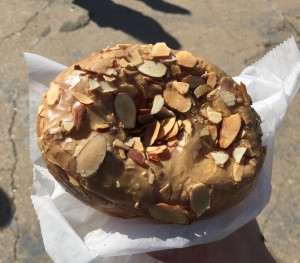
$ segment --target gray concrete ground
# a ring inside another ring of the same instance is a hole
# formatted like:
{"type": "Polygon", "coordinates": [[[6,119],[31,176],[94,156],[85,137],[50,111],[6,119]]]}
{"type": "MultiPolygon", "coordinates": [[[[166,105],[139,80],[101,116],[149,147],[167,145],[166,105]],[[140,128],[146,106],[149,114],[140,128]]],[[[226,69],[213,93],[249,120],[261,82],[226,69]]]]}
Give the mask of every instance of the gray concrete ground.
{"type": "MultiPolygon", "coordinates": [[[[0,7],[0,56],[1,60],[0,73],[0,185],[0,262],[52,262],[44,251],[38,222],[30,200],[32,177],[31,167],[29,162],[28,135],[28,96],[25,67],[22,52],[26,51],[40,54],[67,65],[92,52],[117,43],[166,41],[171,47],[189,50],[214,62],[230,74],[238,74],[244,67],[263,55],[270,49],[293,34],[300,47],[300,6],[298,0],[276,0],[220,1],[140,0],[113,0],[55,0],[2,0],[0,7]]],[[[268,245],[273,252],[282,262],[295,263],[300,262],[300,179],[299,172],[300,138],[299,134],[300,126],[299,109],[300,93],[298,93],[287,114],[285,120],[276,137],[273,179],[273,192],[271,201],[258,219],[268,245]]]]}

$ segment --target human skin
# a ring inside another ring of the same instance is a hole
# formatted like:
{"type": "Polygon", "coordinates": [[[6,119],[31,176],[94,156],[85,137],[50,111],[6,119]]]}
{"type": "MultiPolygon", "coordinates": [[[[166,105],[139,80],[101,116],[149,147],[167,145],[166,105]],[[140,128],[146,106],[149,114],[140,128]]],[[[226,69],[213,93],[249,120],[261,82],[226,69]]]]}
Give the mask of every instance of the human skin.
{"type": "Polygon", "coordinates": [[[276,263],[276,261],[267,248],[264,241],[264,238],[260,231],[258,224],[256,220],[253,220],[222,240],[203,245],[199,245],[185,248],[151,252],[147,254],[165,263],[180,263],[184,262],[195,263],[256,263],[260,262],[269,263],[276,263]]]}

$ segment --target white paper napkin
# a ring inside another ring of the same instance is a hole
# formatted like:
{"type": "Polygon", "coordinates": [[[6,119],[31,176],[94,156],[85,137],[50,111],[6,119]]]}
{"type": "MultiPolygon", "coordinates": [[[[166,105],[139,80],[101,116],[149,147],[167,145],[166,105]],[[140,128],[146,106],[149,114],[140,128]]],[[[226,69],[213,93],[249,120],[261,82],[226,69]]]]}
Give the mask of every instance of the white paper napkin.
{"type": "Polygon", "coordinates": [[[210,219],[194,222],[190,225],[161,224],[154,220],[141,218],[133,219],[125,219],[115,218],[101,213],[85,205],[65,191],[54,180],[45,167],[39,150],[36,144],[35,125],[37,111],[41,98],[41,94],[45,92],[49,84],[66,66],[62,65],[35,54],[26,53],[25,57],[27,65],[29,78],[30,120],[30,153],[33,166],[34,180],[32,194],[32,201],[40,222],[42,234],[46,250],[54,262],[81,262],[110,262],[119,263],[158,262],[143,253],[151,251],[183,247],[206,243],[224,238],[257,216],[263,209],[270,199],[273,151],[274,147],[274,135],[282,120],[289,105],[300,86],[300,54],[293,37],[292,37],[274,49],[257,62],[243,70],[240,76],[233,78],[238,82],[242,81],[245,85],[254,102],[253,106],[262,119],[263,143],[268,146],[267,156],[256,186],[247,198],[234,207],[220,215],[210,219]]]}

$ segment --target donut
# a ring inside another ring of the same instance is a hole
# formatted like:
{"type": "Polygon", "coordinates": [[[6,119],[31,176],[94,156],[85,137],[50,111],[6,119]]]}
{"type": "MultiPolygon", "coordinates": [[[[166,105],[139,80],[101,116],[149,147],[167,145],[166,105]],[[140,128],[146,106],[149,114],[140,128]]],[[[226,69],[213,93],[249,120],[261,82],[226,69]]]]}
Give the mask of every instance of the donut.
{"type": "Polygon", "coordinates": [[[74,64],[59,74],[50,84],[47,91],[42,97],[37,116],[37,142],[48,170],[59,184],[68,192],[84,203],[106,214],[127,219],[137,217],[151,218],[167,223],[184,224],[218,215],[242,201],[251,191],[256,182],[264,160],[265,152],[261,139],[260,117],[251,106],[252,102],[243,83],[237,83],[228,75],[212,63],[187,51],[172,50],[164,42],[153,44],[121,44],[103,49],[74,64]]]}

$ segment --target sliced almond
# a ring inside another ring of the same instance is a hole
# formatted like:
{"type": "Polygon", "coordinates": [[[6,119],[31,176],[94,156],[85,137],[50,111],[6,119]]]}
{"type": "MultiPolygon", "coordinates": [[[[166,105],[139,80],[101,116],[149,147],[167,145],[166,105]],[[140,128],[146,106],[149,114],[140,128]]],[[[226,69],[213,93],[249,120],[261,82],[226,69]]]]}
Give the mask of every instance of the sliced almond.
{"type": "Polygon", "coordinates": [[[222,121],[222,114],[213,110],[212,108],[208,106],[207,109],[207,113],[208,119],[212,122],[217,124],[218,123],[222,121]]]}
{"type": "Polygon", "coordinates": [[[209,126],[205,126],[200,130],[199,135],[199,137],[202,137],[210,135],[209,126]]]}
{"type": "Polygon", "coordinates": [[[187,93],[189,89],[189,84],[184,82],[180,82],[174,81],[172,82],[171,83],[172,87],[176,89],[179,93],[183,95],[187,93]]]}
{"type": "Polygon", "coordinates": [[[128,57],[127,55],[128,60],[134,65],[137,66],[143,63],[143,60],[139,52],[137,51],[139,50],[133,50],[129,55],[128,57]]]}
{"type": "Polygon", "coordinates": [[[118,117],[124,126],[124,128],[129,128],[127,129],[133,128],[135,127],[136,119],[136,107],[134,102],[132,98],[126,93],[118,93],[116,97],[114,103],[115,110],[118,117]]]}
{"type": "Polygon", "coordinates": [[[104,81],[100,81],[99,84],[100,82],[100,88],[99,86],[97,90],[103,93],[112,92],[117,90],[117,88],[115,86],[108,82],[104,81]]]}
{"type": "Polygon", "coordinates": [[[169,147],[174,147],[178,145],[179,143],[178,139],[175,137],[171,137],[173,138],[168,139],[167,144],[169,147]]]}
{"type": "Polygon", "coordinates": [[[121,148],[125,150],[129,150],[130,148],[124,144],[121,140],[117,139],[116,138],[113,142],[113,147],[117,147],[121,148]]]}
{"type": "Polygon", "coordinates": [[[206,84],[201,84],[203,85],[199,85],[194,91],[194,95],[195,93],[196,98],[198,98],[198,99],[205,94],[211,91],[211,87],[210,86],[206,84]]]}
{"type": "Polygon", "coordinates": [[[223,148],[227,148],[233,141],[236,137],[241,127],[241,118],[239,114],[238,113],[225,118],[223,118],[222,125],[220,132],[220,141],[219,139],[220,147],[223,148]]]}
{"type": "Polygon", "coordinates": [[[236,99],[234,94],[228,91],[224,90],[219,90],[219,92],[218,92],[220,96],[224,103],[228,106],[234,106],[235,104],[236,99]]]}
{"type": "Polygon", "coordinates": [[[76,170],[81,176],[85,178],[89,178],[93,176],[96,172],[102,163],[105,157],[106,153],[106,140],[104,136],[100,134],[97,134],[97,135],[93,137],[84,145],[77,158],[76,170]]]}
{"type": "Polygon", "coordinates": [[[143,144],[141,142],[140,137],[133,137],[134,141],[133,148],[134,149],[138,151],[143,152],[144,150],[143,144]]]}
{"type": "Polygon", "coordinates": [[[160,221],[161,221],[169,223],[182,224],[188,224],[190,223],[188,218],[187,217],[179,208],[162,203],[161,203],[153,205],[149,208],[149,212],[152,217],[160,221]]]}
{"type": "Polygon", "coordinates": [[[191,98],[185,97],[178,92],[177,90],[173,89],[167,89],[163,91],[163,96],[167,105],[175,109],[180,112],[184,113],[190,110],[192,103],[190,99],[191,98]]]}
{"type": "Polygon", "coordinates": [[[103,75],[104,80],[108,82],[111,82],[115,80],[115,77],[111,76],[103,75]]]}
{"type": "Polygon", "coordinates": [[[251,99],[247,92],[245,84],[241,82],[239,86],[238,84],[237,87],[241,93],[244,99],[246,106],[249,106],[251,103],[251,99]]]}
{"type": "Polygon", "coordinates": [[[103,132],[107,131],[110,127],[109,124],[103,123],[99,123],[101,124],[97,124],[96,127],[95,127],[98,132],[103,132]]]}
{"type": "Polygon", "coordinates": [[[64,121],[62,124],[63,128],[68,132],[70,132],[74,126],[74,122],[72,121],[64,121]]]}
{"type": "Polygon", "coordinates": [[[169,139],[174,137],[178,134],[179,130],[178,124],[176,121],[172,129],[164,138],[165,140],[169,140],[169,139]]]}
{"type": "Polygon", "coordinates": [[[205,184],[201,183],[200,183],[192,186],[191,192],[190,195],[190,202],[191,208],[195,213],[197,217],[201,216],[204,212],[210,208],[210,190],[205,184]]]}
{"type": "Polygon", "coordinates": [[[123,57],[120,61],[119,59],[119,62],[118,62],[121,67],[126,68],[129,64],[128,60],[127,62],[123,57]]]}
{"type": "Polygon", "coordinates": [[[213,141],[215,141],[217,139],[218,135],[218,131],[216,126],[209,126],[209,132],[211,136],[213,141]]]}
{"type": "MultiPolygon", "coordinates": [[[[112,78],[111,75],[113,75],[117,76],[118,74],[114,68],[108,68],[105,73],[107,75],[109,76],[107,76],[103,75],[105,76],[103,76],[104,78],[110,76],[108,77],[111,77],[108,79],[112,78]]],[[[115,79],[114,77],[113,79],[115,79]]]]}
{"type": "Polygon", "coordinates": [[[236,147],[233,151],[233,157],[236,162],[237,163],[239,164],[247,149],[247,147],[243,146],[240,146],[236,147]]]}
{"type": "Polygon", "coordinates": [[[146,148],[147,153],[151,154],[155,154],[158,155],[167,151],[167,146],[165,145],[162,145],[158,146],[151,146],[146,148]]]}
{"type": "Polygon", "coordinates": [[[44,109],[44,105],[40,105],[38,108],[38,113],[41,117],[41,114],[44,109]]]}
{"type": "Polygon", "coordinates": [[[232,114],[231,113],[231,112],[227,106],[221,98],[221,97],[218,96],[214,98],[212,102],[212,105],[215,110],[216,111],[222,113],[223,116],[226,117],[232,114]]]}
{"type": "Polygon", "coordinates": [[[144,74],[148,76],[155,77],[163,77],[166,73],[167,69],[165,65],[161,63],[149,60],[145,60],[138,68],[139,71],[144,74]]]}
{"type": "Polygon", "coordinates": [[[208,75],[207,84],[213,88],[214,88],[217,82],[217,77],[215,72],[210,72],[208,75]]]}
{"type": "Polygon", "coordinates": [[[197,60],[190,52],[184,51],[180,51],[175,54],[177,55],[175,55],[179,65],[186,67],[191,68],[195,67],[198,61],[197,60]]]}
{"type": "Polygon", "coordinates": [[[161,42],[157,43],[156,43],[151,50],[150,55],[153,57],[168,57],[170,54],[170,48],[165,44],[167,43],[161,42]]]}
{"type": "Polygon", "coordinates": [[[144,139],[143,141],[143,145],[146,147],[150,146],[154,143],[157,138],[160,128],[160,123],[157,121],[150,123],[147,127],[145,131],[144,139]]]}
{"type": "Polygon", "coordinates": [[[187,134],[192,135],[193,130],[193,126],[191,121],[187,119],[182,121],[184,129],[187,134]]]}
{"type": "Polygon", "coordinates": [[[162,122],[161,120],[161,124],[158,136],[157,135],[157,140],[161,140],[162,139],[171,131],[175,124],[176,120],[176,118],[174,117],[170,118],[168,118],[163,120],[162,122]]]}
{"type": "Polygon", "coordinates": [[[93,79],[89,79],[89,90],[95,90],[100,87],[100,84],[97,80],[93,79]]]}
{"type": "Polygon", "coordinates": [[[118,148],[119,156],[120,154],[121,159],[125,160],[126,159],[126,155],[124,149],[120,148],[118,148]]]}
{"type": "Polygon", "coordinates": [[[51,106],[52,106],[57,103],[60,97],[60,88],[57,84],[53,83],[51,83],[48,90],[46,100],[48,105],[51,106]]]}
{"type": "Polygon", "coordinates": [[[133,149],[130,149],[127,154],[127,157],[131,158],[132,160],[141,166],[145,166],[145,159],[144,155],[140,152],[133,149]]]}
{"type": "Polygon", "coordinates": [[[216,164],[222,167],[223,167],[223,166],[229,158],[229,155],[227,153],[223,152],[212,152],[210,153],[216,164]]]}
{"type": "Polygon", "coordinates": [[[89,105],[93,103],[93,100],[86,95],[78,92],[72,92],[73,97],[81,103],[85,105],[89,105]]]}
{"type": "Polygon", "coordinates": [[[85,120],[87,116],[87,110],[85,106],[86,105],[81,104],[80,105],[75,107],[73,110],[74,120],[75,128],[77,131],[81,129],[83,126],[85,120]]]}
{"type": "Polygon", "coordinates": [[[234,163],[233,166],[233,177],[235,182],[240,182],[242,180],[242,176],[244,172],[244,166],[236,163],[234,163]]]}
{"type": "Polygon", "coordinates": [[[135,141],[132,137],[128,136],[125,140],[124,143],[126,146],[131,147],[132,147],[135,141]]]}
{"type": "Polygon", "coordinates": [[[156,95],[154,98],[153,105],[151,110],[151,114],[155,114],[159,112],[163,106],[164,104],[164,98],[160,95],[156,95]]]}

